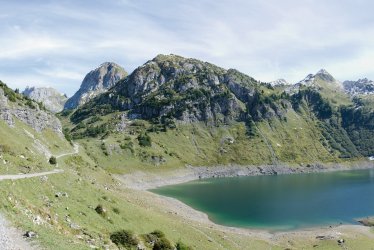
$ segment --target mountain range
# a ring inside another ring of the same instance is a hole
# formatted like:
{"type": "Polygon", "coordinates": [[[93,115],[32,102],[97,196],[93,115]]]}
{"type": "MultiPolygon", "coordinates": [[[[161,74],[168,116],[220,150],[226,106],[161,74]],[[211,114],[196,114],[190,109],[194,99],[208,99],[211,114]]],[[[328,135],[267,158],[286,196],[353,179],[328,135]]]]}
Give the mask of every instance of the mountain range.
{"type": "MultiPolygon", "coordinates": [[[[186,164],[204,165],[233,163],[244,164],[326,162],[374,156],[373,115],[371,94],[351,96],[344,86],[325,70],[309,75],[303,80],[295,84],[270,84],[261,82],[234,69],[227,70],[207,62],[174,55],[159,55],[136,69],[131,74],[119,81],[111,88],[74,110],[62,113],[61,117],[66,125],[66,132],[72,138],[78,140],[90,137],[101,138],[106,141],[114,141],[109,145],[101,144],[104,153],[131,165],[151,164],[164,165],[174,164],[180,166],[186,164]],[[146,140],[152,141],[151,146],[145,148],[142,144],[146,140]],[[179,149],[173,144],[179,141],[182,144],[179,149]],[[107,150],[113,147],[117,150],[107,150]]],[[[102,158],[104,164],[110,162],[102,158]]],[[[93,146],[83,142],[88,147],[93,146]]]]}
{"type": "MultiPolygon", "coordinates": [[[[116,249],[117,238],[131,238],[132,246],[142,249],[154,249],[155,242],[167,243],[169,249],[247,249],[289,248],[292,241],[292,247],[313,249],[315,245],[328,248],[337,242],[336,238],[324,240],[315,235],[328,235],[332,229],[318,229],[306,235],[282,233],[281,238],[238,233],[202,220],[200,214],[190,217],[195,212],[181,205],[127,185],[131,183],[146,185],[155,180],[165,184],[163,178],[185,173],[196,178],[212,173],[216,176],[215,168],[235,175],[232,169],[254,171],[259,174],[278,174],[272,165],[285,166],[292,172],[316,170],[339,166],[368,165],[374,154],[374,100],[371,88],[372,82],[366,79],[341,83],[325,70],[310,75],[294,85],[282,80],[271,83],[264,83],[234,69],[227,69],[199,60],[173,55],[158,55],[137,68],[129,75],[113,63],[105,63],[87,74],[80,89],[65,105],[65,109],[55,115],[46,101],[56,100],[58,104],[62,95],[50,89],[27,88],[21,95],[0,81],[0,173],[3,178],[34,177],[23,181],[3,180],[0,186],[1,212],[34,237],[45,249],[116,249]],[[200,170],[194,174],[191,169],[200,170]]],[[[366,249],[372,243],[372,236],[361,228],[356,231],[344,231],[344,239],[358,249],[366,249]]]]}

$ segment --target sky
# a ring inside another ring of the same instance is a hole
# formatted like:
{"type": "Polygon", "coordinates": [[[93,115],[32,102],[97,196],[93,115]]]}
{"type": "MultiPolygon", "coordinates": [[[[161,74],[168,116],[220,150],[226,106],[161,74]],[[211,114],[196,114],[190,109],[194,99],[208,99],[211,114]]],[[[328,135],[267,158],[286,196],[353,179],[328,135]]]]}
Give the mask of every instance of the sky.
{"type": "Polygon", "coordinates": [[[368,0],[266,0],[103,0],[16,0],[12,1],[0,0],[0,79],[11,87],[23,89],[27,86],[51,86],[70,96],[77,91],[85,75],[103,62],[112,61],[121,65],[130,73],[136,68],[159,54],[175,54],[199,59],[210,62],[225,68],[235,68],[261,81],[271,81],[282,77],[292,83],[302,80],[308,73],[316,73],[322,67],[339,80],[353,80],[366,77],[374,80],[374,1],[368,0]]]}

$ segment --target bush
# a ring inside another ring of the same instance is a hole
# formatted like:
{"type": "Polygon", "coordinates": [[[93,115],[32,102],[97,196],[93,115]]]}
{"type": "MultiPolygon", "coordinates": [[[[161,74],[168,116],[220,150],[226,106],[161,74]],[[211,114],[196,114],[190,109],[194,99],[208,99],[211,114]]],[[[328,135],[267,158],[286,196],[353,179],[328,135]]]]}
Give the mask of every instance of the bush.
{"type": "Polygon", "coordinates": [[[114,208],[112,209],[114,213],[119,214],[120,214],[120,210],[118,208],[114,208]]]}
{"type": "Polygon", "coordinates": [[[174,250],[174,246],[171,244],[169,240],[164,237],[160,237],[162,238],[158,238],[158,239],[155,243],[153,247],[153,250],[174,250]]]}
{"type": "Polygon", "coordinates": [[[180,241],[175,245],[177,246],[175,246],[177,250],[192,250],[193,248],[189,246],[188,246],[182,242],[180,241]]]}
{"type": "Polygon", "coordinates": [[[133,232],[126,230],[122,230],[112,233],[110,236],[111,241],[118,246],[122,246],[126,248],[130,248],[135,247],[139,244],[139,241],[133,233],[133,232]]]}
{"type": "Polygon", "coordinates": [[[161,230],[157,230],[153,231],[152,233],[149,233],[157,237],[157,238],[161,238],[166,236],[165,235],[161,230]]]}
{"type": "Polygon", "coordinates": [[[148,134],[140,134],[137,138],[139,142],[139,145],[143,147],[151,147],[152,143],[151,138],[148,134]]]}
{"type": "Polygon", "coordinates": [[[105,215],[106,214],[106,210],[103,206],[99,204],[95,209],[96,212],[101,215],[105,215]]]}
{"type": "Polygon", "coordinates": [[[51,156],[49,160],[49,163],[52,165],[56,165],[57,164],[57,160],[56,157],[52,156],[51,156]]]}

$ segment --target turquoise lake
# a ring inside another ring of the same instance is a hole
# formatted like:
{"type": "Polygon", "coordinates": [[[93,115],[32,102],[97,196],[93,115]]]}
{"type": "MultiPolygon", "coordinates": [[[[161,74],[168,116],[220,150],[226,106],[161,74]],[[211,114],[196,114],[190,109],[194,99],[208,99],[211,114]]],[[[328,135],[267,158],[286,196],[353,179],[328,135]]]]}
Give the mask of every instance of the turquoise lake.
{"type": "Polygon", "coordinates": [[[324,173],[301,174],[270,176],[258,176],[223,178],[217,178],[198,180],[182,184],[167,186],[150,191],[162,195],[175,198],[192,207],[207,214],[212,221],[220,225],[272,230],[289,230],[319,226],[326,226],[340,224],[352,224],[356,223],[355,219],[368,216],[374,215],[374,170],[357,170],[353,171],[343,171],[324,173]]]}

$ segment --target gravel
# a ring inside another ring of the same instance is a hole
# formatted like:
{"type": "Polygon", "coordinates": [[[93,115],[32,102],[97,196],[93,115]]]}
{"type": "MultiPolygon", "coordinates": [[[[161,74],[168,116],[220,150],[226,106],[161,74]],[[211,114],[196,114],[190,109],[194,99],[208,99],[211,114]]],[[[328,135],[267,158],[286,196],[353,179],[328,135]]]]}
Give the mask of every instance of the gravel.
{"type": "Polygon", "coordinates": [[[3,250],[33,250],[38,249],[34,246],[22,236],[22,232],[10,226],[7,220],[1,215],[0,216],[0,249],[3,250]]]}

